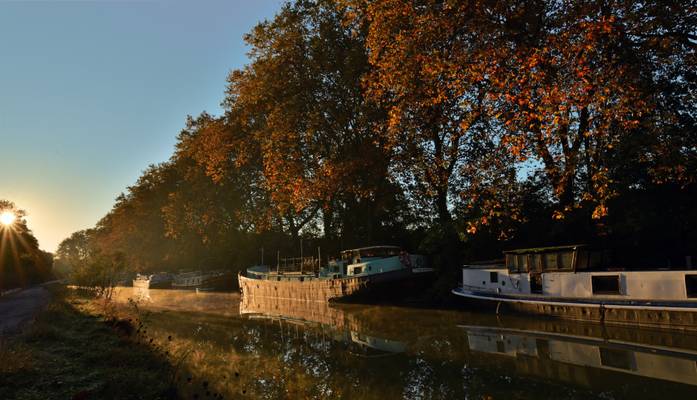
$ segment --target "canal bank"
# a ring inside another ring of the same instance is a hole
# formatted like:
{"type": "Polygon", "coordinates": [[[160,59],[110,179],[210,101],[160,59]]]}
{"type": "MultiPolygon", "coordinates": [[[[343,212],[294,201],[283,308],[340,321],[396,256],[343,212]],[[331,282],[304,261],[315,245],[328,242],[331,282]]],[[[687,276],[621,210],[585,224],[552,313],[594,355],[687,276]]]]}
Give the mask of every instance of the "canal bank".
{"type": "Polygon", "coordinates": [[[51,295],[44,309],[38,313],[34,322],[20,333],[0,340],[0,399],[107,399],[132,398],[136,395],[142,398],[168,398],[174,394],[169,383],[171,367],[167,358],[156,352],[149,346],[126,335],[98,313],[94,313],[83,307],[90,303],[87,299],[74,293],[68,293],[61,287],[55,285],[47,289],[51,295]]]}

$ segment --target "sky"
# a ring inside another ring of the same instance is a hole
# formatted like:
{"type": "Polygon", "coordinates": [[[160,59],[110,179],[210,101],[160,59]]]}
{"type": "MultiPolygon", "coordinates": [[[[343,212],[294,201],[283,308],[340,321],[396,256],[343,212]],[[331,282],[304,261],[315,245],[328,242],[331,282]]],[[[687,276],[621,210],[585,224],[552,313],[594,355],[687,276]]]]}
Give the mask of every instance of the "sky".
{"type": "Polygon", "coordinates": [[[243,35],[260,21],[271,18],[280,8],[281,0],[149,1],[100,0],[64,1],[0,1],[0,199],[10,200],[28,213],[27,220],[43,250],[55,251],[60,241],[75,231],[91,227],[110,210],[117,195],[133,184],[148,165],[166,161],[173,152],[176,136],[184,126],[187,115],[196,115],[204,111],[220,115],[227,73],[246,64],[248,47],[243,43],[243,35]]]}

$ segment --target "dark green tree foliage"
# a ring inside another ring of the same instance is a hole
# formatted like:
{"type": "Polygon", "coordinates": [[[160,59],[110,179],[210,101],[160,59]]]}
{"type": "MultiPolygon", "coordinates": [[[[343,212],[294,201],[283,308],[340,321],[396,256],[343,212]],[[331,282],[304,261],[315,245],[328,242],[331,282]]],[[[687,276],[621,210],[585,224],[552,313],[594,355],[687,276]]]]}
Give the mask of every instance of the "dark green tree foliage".
{"type": "Polygon", "coordinates": [[[24,211],[18,208],[11,201],[0,199],[0,213],[10,213],[16,217],[9,225],[0,225],[0,291],[21,287],[49,280],[52,276],[53,255],[39,249],[39,243],[27,225],[24,211]]]}

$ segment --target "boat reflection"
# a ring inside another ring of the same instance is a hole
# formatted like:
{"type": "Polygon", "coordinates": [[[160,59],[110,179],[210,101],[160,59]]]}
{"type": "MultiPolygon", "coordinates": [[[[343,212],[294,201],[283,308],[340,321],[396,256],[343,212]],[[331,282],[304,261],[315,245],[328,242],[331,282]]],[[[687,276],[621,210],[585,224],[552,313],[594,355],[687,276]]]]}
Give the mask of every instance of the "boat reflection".
{"type": "Polygon", "coordinates": [[[282,321],[287,323],[310,327],[320,325],[335,341],[350,344],[348,351],[353,354],[365,357],[377,357],[406,352],[406,346],[403,342],[376,336],[366,333],[366,328],[357,316],[339,307],[333,306],[326,302],[314,301],[305,301],[292,299],[260,298],[250,299],[244,296],[240,302],[240,315],[245,315],[251,319],[259,319],[271,322],[282,321]]]}
{"type": "Polygon", "coordinates": [[[592,380],[596,377],[608,378],[597,372],[602,370],[691,385],[697,385],[697,351],[668,345],[635,343],[617,339],[516,329],[512,328],[473,326],[462,326],[466,331],[470,351],[511,358],[515,360],[516,369],[518,373],[590,386],[596,386],[592,380]]]}
{"type": "Polygon", "coordinates": [[[239,294],[232,292],[199,292],[188,290],[162,289],[154,289],[139,287],[117,287],[112,297],[114,301],[125,303],[131,301],[141,307],[145,307],[154,310],[164,310],[194,312],[206,314],[215,314],[229,316],[237,315],[237,311],[230,306],[239,300],[239,294]]]}

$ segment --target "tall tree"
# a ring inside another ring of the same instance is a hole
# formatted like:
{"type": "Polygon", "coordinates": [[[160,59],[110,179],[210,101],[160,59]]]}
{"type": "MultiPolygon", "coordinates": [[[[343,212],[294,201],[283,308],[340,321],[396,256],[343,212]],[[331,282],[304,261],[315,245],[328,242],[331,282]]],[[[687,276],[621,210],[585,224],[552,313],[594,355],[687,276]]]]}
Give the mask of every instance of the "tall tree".
{"type": "Polygon", "coordinates": [[[231,73],[226,100],[226,122],[231,128],[228,137],[213,135],[227,156],[206,156],[212,162],[234,160],[236,168],[254,166],[266,195],[267,211],[255,210],[276,226],[296,237],[305,225],[321,221],[325,236],[347,233],[350,224],[379,222],[386,215],[377,213],[363,222],[349,218],[339,221],[348,209],[372,203],[380,210],[387,203],[384,199],[400,197],[387,177],[390,155],[375,130],[382,127],[375,122],[384,119],[385,115],[381,108],[366,100],[361,91],[360,80],[369,67],[363,33],[344,25],[345,12],[331,0],[298,1],[286,4],[273,20],[258,25],[245,38],[252,48],[250,52],[251,63],[243,69],[231,73]]]}
{"type": "Polygon", "coordinates": [[[52,276],[52,254],[40,250],[38,241],[29,228],[26,219],[26,212],[18,207],[12,202],[8,200],[0,199],[0,214],[12,216],[11,220],[5,221],[0,227],[0,291],[45,281],[52,276]]]}

